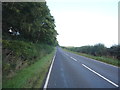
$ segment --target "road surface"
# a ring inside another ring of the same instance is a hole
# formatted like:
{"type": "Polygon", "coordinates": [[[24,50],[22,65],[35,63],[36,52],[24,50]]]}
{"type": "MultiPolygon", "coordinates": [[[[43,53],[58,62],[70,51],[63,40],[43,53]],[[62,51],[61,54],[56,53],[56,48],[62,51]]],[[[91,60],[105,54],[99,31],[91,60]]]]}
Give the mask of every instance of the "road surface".
{"type": "Polygon", "coordinates": [[[87,58],[79,55],[64,51],[61,48],[57,47],[57,50],[54,58],[49,71],[46,82],[45,83],[44,88],[119,88],[118,82],[118,67],[113,66],[108,64],[102,63],[102,62],[87,58]]]}

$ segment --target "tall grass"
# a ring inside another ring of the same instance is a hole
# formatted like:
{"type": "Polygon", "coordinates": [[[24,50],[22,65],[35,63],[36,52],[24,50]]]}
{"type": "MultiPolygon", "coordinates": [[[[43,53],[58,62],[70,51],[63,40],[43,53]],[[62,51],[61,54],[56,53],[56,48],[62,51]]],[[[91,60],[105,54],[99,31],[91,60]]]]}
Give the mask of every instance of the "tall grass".
{"type": "Polygon", "coordinates": [[[23,69],[18,72],[17,72],[15,76],[9,80],[3,82],[3,88],[41,88],[42,84],[43,84],[43,80],[44,80],[50,64],[53,56],[54,54],[54,52],[50,53],[52,54],[47,54],[46,56],[41,59],[40,59],[36,62],[28,67],[23,69]]]}
{"type": "Polygon", "coordinates": [[[3,87],[6,88],[20,88],[29,87],[27,88],[35,87],[39,80],[39,86],[40,86],[47,71],[50,64],[50,62],[52,59],[54,48],[55,47],[46,44],[40,43],[36,43],[14,40],[3,40],[2,42],[3,46],[2,51],[3,49],[2,58],[3,62],[2,63],[3,75],[2,80],[3,78],[3,87]]]}

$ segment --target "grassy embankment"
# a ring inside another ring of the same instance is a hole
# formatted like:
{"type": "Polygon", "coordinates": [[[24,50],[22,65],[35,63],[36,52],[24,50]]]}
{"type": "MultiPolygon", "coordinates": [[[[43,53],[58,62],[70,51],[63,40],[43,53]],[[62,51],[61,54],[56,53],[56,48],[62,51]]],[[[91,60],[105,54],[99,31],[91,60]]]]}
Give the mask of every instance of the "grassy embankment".
{"type": "Polygon", "coordinates": [[[52,59],[54,55],[55,50],[54,47],[48,45],[42,44],[35,44],[30,42],[18,41],[13,41],[3,40],[3,84],[3,88],[38,88],[42,87],[42,85],[49,67],[52,59]]]}
{"type": "Polygon", "coordinates": [[[120,68],[120,61],[116,59],[111,58],[103,56],[95,56],[83,53],[80,53],[72,51],[67,49],[63,49],[63,50],[73,53],[83,56],[96,60],[101,61],[106,63],[111,64],[115,66],[119,66],[120,68]]]}

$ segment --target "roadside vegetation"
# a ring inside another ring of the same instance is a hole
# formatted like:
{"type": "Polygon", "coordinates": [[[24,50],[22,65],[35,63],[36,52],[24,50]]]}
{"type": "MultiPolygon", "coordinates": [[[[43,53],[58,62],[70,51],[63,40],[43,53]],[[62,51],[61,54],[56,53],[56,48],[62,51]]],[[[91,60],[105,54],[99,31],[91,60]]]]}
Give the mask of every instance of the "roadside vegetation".
{"type": "Polygon", "coordinates": [[[75,47],[62,47],[63,49],[68,51],[71,52],[75,53],[76,54],[90,58],[104,62],[110,64],[117,66],[119,66],[120,68],[120,45],[116,45],[112,46],[109,48],[105,47],[104,44],[99,44],[101,43],[97,44],[93,46],[89,46],[75,47]]]}
{"type": "Polygon", "coordinates": [[[3,83],[3,88],[12,88],[10,87],[15,88],[42,88],[43,82],[45,79],[45,77],[48,71],[48,69],[50,65],[52,58],[54,54],[54,52],[53,52],[49,54],[46,54],[46,56],[41,58],[42,59],[37,59],[34,63],[28,66],[27,67],[20,70],[19,71],[17,70],[14,76],[10,77],[7,77],[6,80],[4,78],[3,83]]]}
{"type": "Polygon", "coordinates": [[[38,88],[42,87],[42,85],[49,67],[53,56],[55,51],[55,48],[58,44],[56,37],[58,34],[56,30],[55,29],[54,19],[52,15],[51,16],[50,11],[48,7],[45,2],[18,2],[3,2],[2,5],[2,40],[2,72],[2,87],[5,88],[38,88]]]}

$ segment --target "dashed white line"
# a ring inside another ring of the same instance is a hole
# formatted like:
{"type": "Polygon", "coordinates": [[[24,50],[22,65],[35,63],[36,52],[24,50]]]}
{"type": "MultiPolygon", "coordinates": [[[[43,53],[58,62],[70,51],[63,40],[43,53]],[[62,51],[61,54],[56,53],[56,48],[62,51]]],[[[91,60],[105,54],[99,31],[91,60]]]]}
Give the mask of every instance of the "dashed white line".
{"type": "MultiPolygon", "coordinates": [[[[75,58],[71,57],[69,57],[75,61],[77,61],[75,58]]],[[[66,54],[64,54],[68,56],[70,55],[66,54]]]]}
{"type": "Polygon", "coordinates": [[[53,64],[55,59],[56,54],[55,52],[55,56],[54,56],[49,70],[46,81],[44,86],[44,90],[47,88],[48,83],[50,76],[53,64]]]}
{"type": "Polygon", "coordinates": [[[68,54],[65,55],[70,56],[68,54]]]}
{"type": "Polygon", "coordinates": [[[71,58],[75,61],[77,61],[75,58],[71,57],[69,58],[71,58]]]}
{"type": "Polygon", "coordinates": [[[117,87],[120,87],[118,85],[108,79],[96,72],[90,68],[83,64],[82,63],[83,66],[92,72],[99,76],[113,85],[117,87]]]}
{"type": "MultiPolygon", "coordinates": [[[[106,78],[95,71],[83,64],[82,63],[83,66],[94,73],[99,76],[113,85],[117,87],[120,87],[118,85],[106,78]]],[[[72,57],[69,57],[75,61],[76,61],[78,60],[72,57]]],[[[65,55],[70,56],[68,54],[65,55]]]]}

